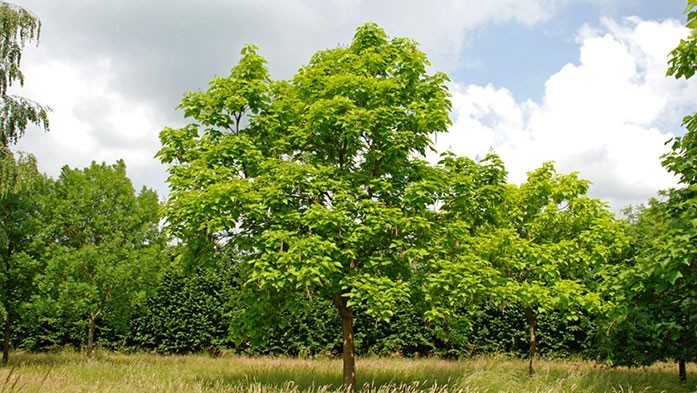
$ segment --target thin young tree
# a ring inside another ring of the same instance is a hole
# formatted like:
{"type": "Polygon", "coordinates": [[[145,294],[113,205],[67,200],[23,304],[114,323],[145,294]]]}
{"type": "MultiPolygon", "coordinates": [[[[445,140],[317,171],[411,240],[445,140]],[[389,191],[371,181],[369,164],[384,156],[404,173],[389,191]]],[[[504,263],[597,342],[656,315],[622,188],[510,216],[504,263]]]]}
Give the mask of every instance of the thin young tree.
{"type": "Polygon", "coordinates": [[[28,269],[22,264],[32,259],[22,257],[26,245],[25,238],[30,235],[27,231],[29,226],[16,222],[34,208],[28,207],[35,181],[40,177],[33,157],[21,154],[17,156],[9,149],[10,145],[17,142],[23,135],[30,122],[48,131],[48,109],[29,99],[8,93],[8,89],[15,83],[24,84],[24,76],[20,68],[23,49],[27,42],[39,39],[41,24],[39,19],[27,9],[5,2],[0,2],[0,207],[2,220],[0,264],[2,268],[0,280],[3,284],[4,331],[2,364],[7,364],[9,357],[9,342],[12,323],[18,316],[18,306],[23,298],[19,293],[26,293],[26,288],[22,285],[31,282],[31,277],[25,276],[33,269],[28,269]],[[21,281],[17,272],[21,272],[25,275],[21,281]]]}

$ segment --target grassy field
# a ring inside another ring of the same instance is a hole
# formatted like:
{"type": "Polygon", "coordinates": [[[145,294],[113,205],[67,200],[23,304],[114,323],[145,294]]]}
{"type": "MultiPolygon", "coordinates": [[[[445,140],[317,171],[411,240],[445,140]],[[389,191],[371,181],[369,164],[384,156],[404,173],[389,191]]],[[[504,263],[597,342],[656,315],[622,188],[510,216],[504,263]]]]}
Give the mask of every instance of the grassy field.
{"type": "MultiPolygon", "coordinates": [[[[8,367],[0,368],[0,392],[236,392],[336,392],[340,382],[341,362],[335,359],[252,358],[235,356],[211,357],[203,355],[177,356],[163,356],[148,354],[123,354],[99,352],[91,362],[85,359],[84,354],[68,352],[41,354],[20,353],[13,353],[8,367]]],[[[532,378],[527,376],[527,361],[503,357],[488,356],[465,360],[453,361],[434,359],[371,358],[358,360],[358,386],[365,392],[567,392],[697,392],[697,366],[688,364],[688,385],[678,385],[677,368],[674,364],[660,364],[644,369],[610,369],[585,361],[557,361],[541,360],[538,364],[538,373],[532,378]]]]}

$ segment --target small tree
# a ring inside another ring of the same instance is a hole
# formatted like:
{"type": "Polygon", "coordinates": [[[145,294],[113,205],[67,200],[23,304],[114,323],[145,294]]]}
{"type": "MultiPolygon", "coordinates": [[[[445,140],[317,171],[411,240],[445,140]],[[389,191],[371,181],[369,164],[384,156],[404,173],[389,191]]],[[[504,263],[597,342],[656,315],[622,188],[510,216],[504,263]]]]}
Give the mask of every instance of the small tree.
{"type": "Polygon", "coordinates": [[[452,291],[451,297],[437,296],[433,299],[445,299],[447,307],[488,300],[494,304],[516,306],[524,313],[528,325],[530,346],[529,351],[529,373],[533,375],[537,346],[537,318],[539,314],[555,310],[565,310],[572,319],[579,310],[599,308],[601,301],[592,282],[599,273],[602,266],[622,253],[626,244],[622,229],[604,203],[586,196],[589,182],[578,178],[576,174],[557,174],[552,163],[545,163],[538,169],[529,173],[527,182],[518,187],[511,185],[506,188],[498,215],[477,231],[461,233],[455,243],[457,257],[437,266],[430,280],[436,289],[444,287],[452,291]]]}
{"type": "Polygon", "coordinates": [[[697,360],[697,336],[694,301],[694,257],[693,244],[695,240],[694,228],[690,228],[690,217],[681,216],[677,221],[674,217],[675,200],[671,198],[666,201],[651,200],[648,207],[635,210],[631,219],[630,233],[632,246],[631,253],[623,264],[611,267],[604,290],[615,303],[609,314],[600,338],[600,354],[613,365],[625,366],[648,365],[661,360],[674,360],[678,362],[679,378],[682,383],[686,381],[686,362],[697,360]]]}
{"type": "Polygon", "coordinates": [[[264,61],[252,46],[244,47],[241,60],[228,77],[213,79],[207,92],[187,93],[180,106],[194,122],[183,128],[162,130],[160,158],[169,165],[171,193],[167,209],[169,227],[182,239],[207,237],[236,248],[250,268],[249,282],[270,294],[298,291],[332,300],[342,320],[344,368],[343,385],[346,390],[355,389],[354,304],[364,304],[367,312],[388,319],[396,303],[408,299],[407,279],[412,265],[425,256],[419,234],[427,222],[419,216],[426,206],[410,203],[406,196],[411,185],[422,179],[428,165],[415,158],[431,147],[430,134],[447,130],[449,105],[445,74],[427,74],[428,61],[412,40],[388,37],[377,25],[368,23],[358,28],[351,45],[319,52],[289,81],[270,82],[264,61]]]}
{"type": "Polygon", "coordinates": [[[152,271],[156,269],[159,251],[162,245],[158,227],[158,200],[155,192],[144,188],[137,196],[130,181],[126,176],[126,167],[122,160],[112,166],[94,163],[83,170],[64,167],[49,197],[50,211],[47,218],[48,261],[44,272],[40,277],[40,293],[36,300],[36,308],[70,323],[85,321],[87,325],[87,356],[92,357],[96,322],[109,312],[125,318],[135,301],[150,283],[152,271]]]}
{"type": "MultiPolygon", "coordinates": [[[[660,268],[651,271],[656,284],[653,288],[656,292],[671,299],[671,305],[675,311],[673,319],[667,324],[675,329],[676,324],[678,333],[671,336],[679,349],[674,355],[679,364],[679,377],[682,382],[686,382],[686,362],[697,360],[697,192],[697,112],[683,118],[683,124],[687,130],[684,136],[675,138],[671,147],[673,151],[663,157],[663,166],[679,178],[680,186],[667,191],[668,200],[664,204],[668,229],[654,243],[656,252],[652,258],[653,265],[660,268]]],[[[670,64],[667,74],[679,78],[690,79],[697,70],[697,0],[688,0],[688,5],[685,12],[687,16],[687,27],[691,29],[691,35],[680,43],[671,54],[670,64]]]]}

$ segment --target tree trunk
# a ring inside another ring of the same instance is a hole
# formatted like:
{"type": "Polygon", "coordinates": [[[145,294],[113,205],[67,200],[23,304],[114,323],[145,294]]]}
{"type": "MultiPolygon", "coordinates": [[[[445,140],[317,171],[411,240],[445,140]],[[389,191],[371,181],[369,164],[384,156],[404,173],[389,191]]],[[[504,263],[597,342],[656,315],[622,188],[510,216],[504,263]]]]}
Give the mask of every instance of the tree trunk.
{"type": "Polygon", "coordinates": [[[343,291],[334,295],[334,302],[338,309],[342,322],[343,344],[343,380],[342,391],[350,393],[355,392],[356,381],[355,347],[353,333],[353,312],[350,306],[347,305],[348,300],[343,295],[343,291]]]}
{"type": "Polygon", "coordinates": [[[529,339],[530,344],[529,353],[529,374],[530,376],[534,375],[535,371],[534,364],[536,353],[536,318],[531,308],[529,307],[524,307],[524,312],[528,322],[530,338],[529,339]]]}
{"type": "Polygon", "coordinates": [[[2,359],[2,365],[4,366],[8,364],[9,358],[10,342],[10,338],[12,319],[11,315],[7,315],[4,326],[3,352],[2,359]]]}
{"type": "Polygon", "coordinates": [[[678,360],[679,372],[679,380],[681,384],[686,384],[687,380],[686,379],[686,362],[683,358],[678,360]]]}
{"type": "Polygon", "coordinates": [[[94,314],[90,313],[88,321],[88,327],[87,350],[87,357],[91,359],[93,355],[94,334],[95,324],[95,319],[94,314]]]}

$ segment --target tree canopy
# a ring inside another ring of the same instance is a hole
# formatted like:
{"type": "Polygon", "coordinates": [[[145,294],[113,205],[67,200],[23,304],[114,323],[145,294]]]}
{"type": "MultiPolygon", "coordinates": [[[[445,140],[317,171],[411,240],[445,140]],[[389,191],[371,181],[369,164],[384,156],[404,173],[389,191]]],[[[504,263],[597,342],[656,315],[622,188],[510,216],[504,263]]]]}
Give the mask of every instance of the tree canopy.
{"type": "Polygon", "coordinates": [[[187,239],[194,235],[235,246],[251,268],[249,283],[271,292],[300,291],[309,295],[332,299],[342,318],[344,339],[344,385],[352,390],[355,385],[353,334],[353,309],[356,304],[367,304],[367,312],[388,319],[396,303],[407,300],[410,266],[422,257],[419,232],[425,223],[418,214],[426,207],[409,196],[410,186],[421,179],[428,165],[419,159],[431,146],[430,134],[447,131],[449,105],[445,74],[427,74],[427,57],[418,50],[415,42],[402,38],[390,38],[374,23],[359,27],[350,46],[320,51],[288,81],[270,81],[264,60],[252,45],[244,47],[241,60],[227,78],[213,78],[207,91],[187,94],[179,107],[194,121],[181,129],[163,129],[160,157],[169,167],[172,191],[167,208],[169,225],[177,236],[187,239]]]}
{"type": "Polygon", "coordinates": [[[87,353],[91,357],[94,341],[95,323],[107,314],[127,316],[130,308],[149,285],[149,278],[157,269],[158,255],[164,245],[159,230],[159,201],[155,192],[144,188],[137,195],[126,175],[125,162],[119,161],[112,166],[92,163],[90,167],[81,170],[64,167],[47,198],[46,205],[51,207],[46,214],[46,226],[43,233],[48,258],[42,273],[38,278],[39,292],[34,302],[35,308],[47,318],[55,319],[63,323],[86,323],[87,353]]]}
{"type": "Polygon", "coordinates": [[[504,185],[505,173],[497,158],[488,157],[478,171],[470,171],[485,181],[468,182],[469,188],[459,187],[446,199],[442,208],[444,217],[452,216],[456,220],[440,224],[444,228],[460,228],[458,232],[448,230],[443,238],[448,240],[446,257],[435,259],[429,278],[429,287],[435,308],[431,313],[435,316],[442,316],[456,310],[488,302],[500,307],[511,306],[519,308],[524,314],[528,323],[530,346],[530,374],[534,374],[534,363],[537,346],[537,319],[539,314],[564,310],[571,319],[582,310],[592,310],[600,308],[601,300],[592,282],[600,275],[601,267],[621,256],[626,245],[622,227],[615,219],[605,203],[587,196],[589,182],[580,178],[575,174],[558,174],[552,163],[545,163],[539,168],[528,173],[528,181],[519,186],[504,185]],[[460,207],[463,202],[469,204],[470,211],[460,207]],[[477,219],[483,212],[488,216],[486,220],[477,219]],[[457,213],[465,211],[465,217],[458,217],[457,213]]]}

